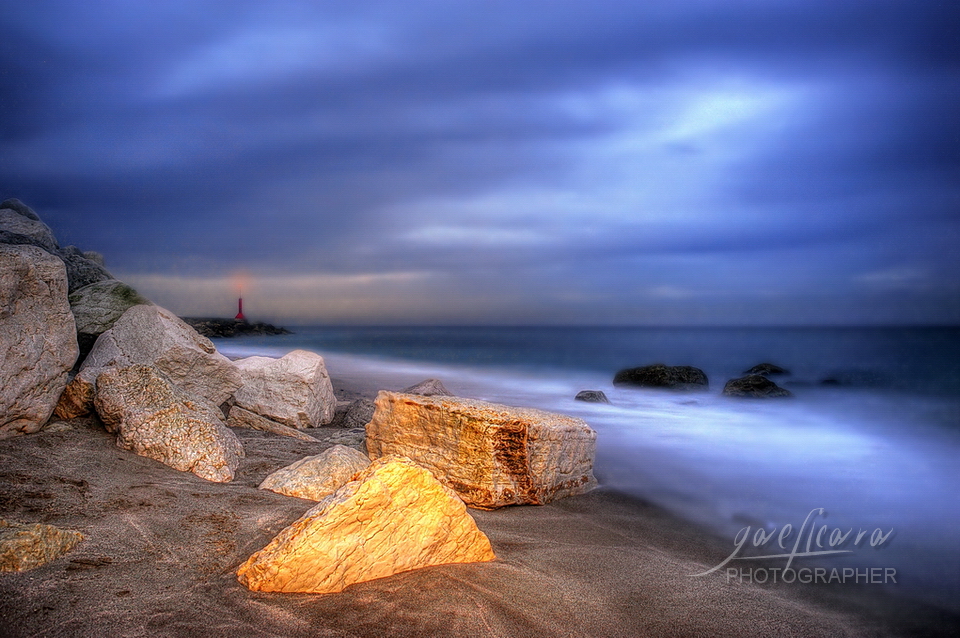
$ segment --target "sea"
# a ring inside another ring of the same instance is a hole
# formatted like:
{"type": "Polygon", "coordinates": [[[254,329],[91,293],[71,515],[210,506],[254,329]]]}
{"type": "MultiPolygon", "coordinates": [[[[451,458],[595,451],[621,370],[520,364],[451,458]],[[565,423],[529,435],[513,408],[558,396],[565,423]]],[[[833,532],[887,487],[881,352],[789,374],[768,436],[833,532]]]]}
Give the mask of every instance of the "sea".
{"type": "Polygon", "coordinates": [[[960,327],[752,327],[736,328],[602,327],[340,327],[303,326],[290,335],[214,340],[219,350],[229,356],[279,356],[298,348],[321,353],[333,378],[377,383],[382,389],[397,390],[428,378],[439,378],[453,394],[514,406],[534,407],[580,417],[598,432],[595,473],[601,485],[658,505],[730,542],[730,561],[704,577],[760,576],[757,566],[794,568],[793,578],[811,577],[811,586],[823,581],[862,583],[960,614],[960,327]],[[654,363],[697,366],[709,376],[709,389],[695,393],[613,386],[616,371],[654,363]],[[781,399],[736,399],[721,395],[724,383],[763,361],[786,368],[790,374],[770,377],[795,396],[781,399]],[[610,404],[587,403],[573,399],[580,390],[603,390],[610,404]],[[761,562],[748,556],[776,556],[761,562]]]}

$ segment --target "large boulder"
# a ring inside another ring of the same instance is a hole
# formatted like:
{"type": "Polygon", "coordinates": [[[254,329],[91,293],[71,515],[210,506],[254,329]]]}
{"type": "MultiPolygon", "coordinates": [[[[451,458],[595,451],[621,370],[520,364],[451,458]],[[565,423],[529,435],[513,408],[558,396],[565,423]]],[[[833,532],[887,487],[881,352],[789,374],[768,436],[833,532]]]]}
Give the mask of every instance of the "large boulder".
{"type": "Polygon", "coordinates": [[[51,415],[78,355],[76,333],[67,298],[67,284],[64,266],[60,260],[34,246],[0,244],[0,394],[0,437],[38,431],[51,415]]]}
{"type": "Polygon", "coordinates": [[[616,373],[613,381],[614,385],[628,385],[651,388],[661,388],[681,390],[696,389],[707,389],[708,381],[706,374],[698,368],[690,366],[669,366],[659,363],[651,365],[621,370],[616,373]]]}
{"type": "Polygon", "coordinates": [[[275,471],[264,479],[259,488],[294,497],[310,500],[319,501],[333,493],[370,465],[369,457],[358,450],[341,445],[334,445],[318,455],[306,457],[288,466],[275,471]]]}
{"type": "Polygon", "coordinates": [[[793,396],[791,392],[779,386],[775,383],[764,376],[755,374],[728,381],[725,385],[722,394],[726,396],[749,398],[774,398],[789,397],[793,396]]]}
{"type": "Polygon", "coordinates": [[[45,524],[25,524],[0,519],[0,572],[17,571],[24,571],[38,567],[59,557],[68,552],[83,539],[82,533],[60,529],[54,526],[45,524]]]}
{"type": "Polygon", "coordinates": [[[95,383],[101,371],[107,367],[143,364],[155,366],[185,390],[202,397],[217,405],[227,400],[241,385],[240,373],[228,359],[217,352],[210,340],[201,336],[169,311],[154,305],[136,305],[131,307],[106,331],[98,338],[75,378],[71,382],[58,408],[58,417],[69,418],[89,413],[92,405],[85,402],[95,394],[95,383]]]}
{"type": "Polygon", "coordinates": [[[243,383],[235,394],[236,404],[240,407],[288,426],[299,429],[324,425],[332,421],[336,406],[333,388],[322,357],[314,353],[297,349],[278,359],[256,356],[234,361],[243,383]]]}
{"type": "Polygon", "coordinates": [[[136,305],[151,303],[126,283],[112,279],[92,283],[69,294],[70,307],[75,319],[78,340],[82,358],[88,354],[99,335],[111,328],[128,309],[136,305]]]}
{"type": "Polygon", "coordinates": [[[139,364],[122,367],[107,367],[98,376],[95,403],[97,413],[108,430],[118,434],[117,446],[158,461],[180,471],[189,471],[204,479],[215,482],[227,482],[232,480],[240,458],[244,456],[242,446],[235,434],[224,425],[222,414],[217,406],[179,387],[157,367],[139,364]]]}
{"type": "Polygon", "coordinates": [[[489,561],[496,559],[488,539],[478,528],[458,496],[443,485],[427,470],[404,458],[386,457],[376,461],[350,482],[325,499],[280,533],[263,549],[252,555],[237,571],[239,581],[253,591],[321,593],[339,592],[349,585],[432,565],[489,561]]]}
{"type": "Polygon", "coordinates": [[[543,504],[555,499],[585,492],[597,486],[592,470],[595,455],[596,433],[581,419],[528,408],[515,408],[476,400],[438,396],[432,397],[381,391],[376,400],[376,413],[366,427],[366,445],[371,458],[392,455],[405,456],[429,469],[473,508],[490,509],[516,504],[543,504]]]}

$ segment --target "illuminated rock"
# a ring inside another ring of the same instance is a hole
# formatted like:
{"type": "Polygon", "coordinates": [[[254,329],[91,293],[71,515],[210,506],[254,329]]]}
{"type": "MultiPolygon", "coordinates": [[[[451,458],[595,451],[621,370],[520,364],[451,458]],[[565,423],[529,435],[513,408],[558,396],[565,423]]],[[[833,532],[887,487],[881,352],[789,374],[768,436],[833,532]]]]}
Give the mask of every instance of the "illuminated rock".
{"type": "Polygon", "coordinates": [[[555,499],[585,492],[597,486],[592,470],[595,455],[596,433],[581,419],[528,408],[515,408],[476,400],[439,396],[430,397],[381,391],[376,400],[376,413],[366,428],[368,451],[372,459],[387,455],[402,455],[429,469],[473,508],[491,509],[514,504],[543,504],[555,499]]]}
{"type": "Polygon", "coordinates": [[[348,482],[358,473],[370,465],[369,457],[358,450],[340,445],[335,445],[318,455],[304,458],[267,476],[258,488],[308,500],[319,501],[331,494],[348,482]]]}
{"type": "Polygon", "coordinates": [[[117,446],[158,461],[180,471],[189,471],[204,479],[215,482],[227,482],[232,480],[240,458],[244,455],[242,446],[235,434],[224,425],[222,414],[215,405],[180,388],[156,367],[139,364],[131,366],[106,368],[98,377],[95,404],[97,413],[109,431],[118,433],[117,446]]]}
{"type": "Polygon", "coordinates": [[[275,537],[265,548],[254,554],[237,570],[240,582],[254,591],[321,593],[339,592],[349,585],[432,565],[492,561],[495,557],[487,537],[479,530],[457,495],[437,481],[429,471],[404,458],[386,457],[374,462],[350,482],[322,501],[275,537]]]}
{"type": "MultiPolygon", "coordinates": [[[[37,432],[50,417],[67,382],[68,374],[76,359],[78,352],[75,326],[67,299],[67,280],[63,262],[35,246],[0,244],[0,360],[0,437],[37,432]]],[[[11,210],[6,210],[10,215],[19,216],[11,210]]]]}
{"type": "Polygon", "coordinates": [[[288,426],[300,429],[324,425],[332,421],[336,405],[333,388],[322,357],[314,353],[296,349],[279,359],[257,356],[241,359],[234,362],[242,377],[242,385],[235,393],[236,404],[240,407],[288,426]]]}
{"type": "Polygon", "coordinates": [[[24,571],[38,567],[59,557],[71,550],[84,537],[79,532],[67,530],[44,524],[21,524],[0,519],[0,571],[24,571]]]}

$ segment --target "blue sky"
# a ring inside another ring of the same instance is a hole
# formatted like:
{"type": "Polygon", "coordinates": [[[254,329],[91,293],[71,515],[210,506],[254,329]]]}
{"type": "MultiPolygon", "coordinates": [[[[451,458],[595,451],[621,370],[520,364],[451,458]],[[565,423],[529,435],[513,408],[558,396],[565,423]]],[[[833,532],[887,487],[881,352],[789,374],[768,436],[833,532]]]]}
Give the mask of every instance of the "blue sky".
{"type": "Polygon", "coordinates": [[[42,2],[4,7],[0,48],[0,197],[18,197],[37,210],[63,243],[100,251],[112,272],[172,311],[190,315],[231,315],[240,286],[249,316],[290,323],[617,324],[799,324],[960,323],[960,10],[953,3],[860,1],[497,2],[42,2]]]}

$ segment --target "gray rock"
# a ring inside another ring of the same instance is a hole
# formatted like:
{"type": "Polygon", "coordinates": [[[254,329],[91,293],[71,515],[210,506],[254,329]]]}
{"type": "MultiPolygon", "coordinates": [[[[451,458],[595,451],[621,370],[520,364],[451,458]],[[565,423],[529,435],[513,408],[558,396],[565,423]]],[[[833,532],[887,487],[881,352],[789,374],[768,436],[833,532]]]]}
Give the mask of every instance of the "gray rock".
{"type": "Polygon", "coordinates": [[[71,293],[85,286],[98,282],[113,279],[113,277],[104,267],[89,259],[76,246],[66,246],[55,253],[63,260],[66,267],[69,284],[69,289],[71,293]]]}
{"type": "Polygon", "coordinates": [[[317,439],[300,431],[234,405],[230,408],[227,420],[227,427],[253,429],[315,443],[317,439]]]}
{"type": "Polygon", "coordinates": [[[34,215],[34,218],[28,217],[10,208],[0,208],[0,243],[20,245],[31,245],[39,247],[52,254],[56,254],[60,248],[50,228],[34,215]]]}
{"type": "Polygon", "coordinates": [[[236,405],[293,428],[316,427],[330,423],[333,419],[336,405],[332,384],[321,356],[304,350],[295,350],[278,359],[256,356],[234,361],[243,383],[235,394],[236,405]]]}
{"type": "Polygon", "coordinates": [[[10,209],[31,220],[40,221],[40,219],[33,209],[26,205],[17,198],[11,198],[0,202],[0,209],[10,209]]]}
{"type": "Polygon", "coordinates": [[[75,291],[69,295],[70,306],[75,320],[82,360],[88,354],[99,335],[111,328],[125,311],[134,305],[151,304],[148,300],[140,295],[131,287],[119,281],[111,279],[90,284],[75,291]]]}
{"type": "Polygon", "coordinates": [[[675,389],[681,390],[694,389],[707,389],[708,381],[706,374],[698,368],[690,366],[668,366],[659,363],[646,366],[621,370],[615,376],[613,381],[614,385],[631,385],[641,387],[675,389]]]}
{"type": "Polygon", "coordinates": [[[427,379],[400,391],[401,393],[418,395],[423,396],[455,396],[448,390],[447,390],[441,381],[437,379],[427,379]]]}
{"type": "Polygon", "coordinates": [[[216,405],[179,387],[155,366],[136,364],[123,367],[108,367],[97,377],[95,405],[97,413],[109,431],[118,433],[117,446],[158,461],[178,470],[191,472],[204,479],[215,482],[228,482],[232,480],[244,449],[235,434],[224,425],[222,414],[216,405]]]}
{"type": "Polygon", "coordinates": [[[66,384],[78,352],[75,328],[67,299],[67,284],[63,262],[35,246],[0,244],[0,394],[0,438],[16,434],[37,432],[50,417],[66,384]]]}
{"type": "Polygon", "coordinates": [[[723,390],[722,394],[726,396],[748,398],[770,398],[789,397],[794,396],[787,390],[780,387],[775,383],[762,375],[756,374],[728,381],[723,390]]]}
{"type": "Polygon", "coordinates": [[[352,402],[348,405],[341,418],[336,423],[337,426],[347,429],[360,428],[364,428],[372,418],[375,411],[375,406],[374,401],[366,398],[361,398],[352,402]]]}
{"type": "Polygon", "coordinates": [[[104,256],[100,253],[96,251],[83,251],[83,256],[89,260],[102,267],[105,267],[105,261],[104,256]]]}
{"type": "Polygon", "coordinates": [[[771,363],[761,363],[744,372],[744,374],[749,375],[759,374],[764,376],[777,375],[785,375],[790,374],[789,371],[781,367],[771,363]]]}
{"type": "Polygon", "coordinates": [[[367,468],[370,464],[369,457],[355,449],[341,445],[335,445],[320,454],[302,459],[267,476],[258,488],[268,490],[285,495],[309,500],[320,501],[350,481],[355,474],[367,468]]]}
{"type": "Polygon", "coordinates": [[[580,392],[575,396],[575,400],[594,403],[605,403],[610,404],[609,400],[603,391],[595,390],[585,390],[580,392]]]}

